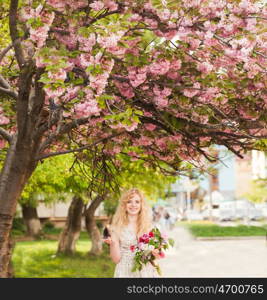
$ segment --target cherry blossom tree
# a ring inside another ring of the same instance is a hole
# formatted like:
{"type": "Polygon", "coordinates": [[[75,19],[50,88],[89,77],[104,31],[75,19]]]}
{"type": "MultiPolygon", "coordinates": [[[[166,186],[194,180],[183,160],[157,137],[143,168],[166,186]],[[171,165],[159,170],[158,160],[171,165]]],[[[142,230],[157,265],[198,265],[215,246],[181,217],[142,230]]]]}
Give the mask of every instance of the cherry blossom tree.
{"type": "Polygon", "coordinates": [[[233,1],[215,0],[149,0],[125,1],[101,0],[97,1],[83,0],[74,1],[70,0],[4,0],[1,15],[4,30],[9,26],[9,32],[5,31],[1,41],[0,64],[0,145],[4,154],[4,163],[0,177],[0,277],[7,277],[7,266],[10,259],[9,248],[9,235],[18,198],[39,161],[51,156],[88,149],[93,145],[102,144],[109,153],[127,152],[133,159],[142,158],[147,164],[167,170],[163,166],[182,172],[188,168],[188,163],[200,167],[208,160],[214,160],[207,148],[213,144],[223,145],[241,158],[244,151],[253,148],[255,140],[266,137],[266,107],[267,103],[266,82],[266,9],[264,1],[250,0],[233,1]],[[75,147],[66,149],[67,140],[72,140],[75,147]]]}

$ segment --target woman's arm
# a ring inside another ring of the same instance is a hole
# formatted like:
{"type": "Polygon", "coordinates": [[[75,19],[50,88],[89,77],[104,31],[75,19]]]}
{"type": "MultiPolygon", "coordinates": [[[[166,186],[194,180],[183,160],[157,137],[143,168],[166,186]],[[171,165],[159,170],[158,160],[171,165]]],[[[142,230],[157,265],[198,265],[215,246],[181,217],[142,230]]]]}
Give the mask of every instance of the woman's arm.
{"type": "Polygon", "coordinates": [[[118,264],[121,258],[120,247],[119,243],[119,239],[117,235],[113,232],[112,232],[110,237],[103,241],[110,245],[110,256],[114,263],[118,264]]]}
{"type": "Polygon", "coordinates": [[[115,264],[119,263],[119,262],[121,258],[120,248],[119,239],[117,235],[113,232],[111,235],[110,253],[110,255],[115,264]]]}

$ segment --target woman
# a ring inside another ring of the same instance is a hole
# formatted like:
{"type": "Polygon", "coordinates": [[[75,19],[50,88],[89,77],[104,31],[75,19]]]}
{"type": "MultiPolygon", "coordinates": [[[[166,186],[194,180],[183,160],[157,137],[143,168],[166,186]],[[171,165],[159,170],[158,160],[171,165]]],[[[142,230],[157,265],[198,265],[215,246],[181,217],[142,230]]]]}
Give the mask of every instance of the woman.
{"type": "MultiPolygon", "coordinates": [[[[103,241],[110,245],[110,255],[112,259],[116,264],[114,277],[158,277],[155,267],[154,267],[149,263],[143,267],[141,271],[132,272],[134,253],[130,250],[130,246],[137,244],[138,239],[142,234],[147,233],[152,229],[151,215],[141,192],[138,189],[134,188],[125,192],[120,199],[118,207],[112,221],[111,232],[111,236],[103,241]]],[[[154,252],[155,257],[159,258],[158,254],[154,252]]]]}

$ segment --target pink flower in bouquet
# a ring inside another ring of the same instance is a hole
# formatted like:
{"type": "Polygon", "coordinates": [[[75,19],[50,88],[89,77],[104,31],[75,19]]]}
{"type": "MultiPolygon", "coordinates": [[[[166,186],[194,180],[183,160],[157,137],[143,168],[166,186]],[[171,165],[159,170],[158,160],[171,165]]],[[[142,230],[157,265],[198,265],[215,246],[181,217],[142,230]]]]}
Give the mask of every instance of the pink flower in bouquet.
{"type": "Polygon", "coordinates": [[[133,272],[137,270],[142,270],[143,266],[149,263],[154,267],[155,267],[158,273],[161,274],[160,267],[155,263],[155,259],[160,259],[165,257],[165,253],[161,250],[167,249],[174,244],[173,239],[168,239],[166,234],[160,232],[158,228],[154,228],[147,234],[143,234],[138,240],[137,245],[132,245],[130,248],[132,252],[135,252],[133,269],[132,270],[133,272]]]}
{"type": "Polygon", "coordinates": [[[145,251],[145,243],[141,242],[138,244],[138,248],[143,251],[144,249],[145,251]]]}
{"type": "Polygon", "coordinates": [[[168,235],[164,232],[163,233],[162,231],[161,236],[163,239],[167,239],[168,235]]]}

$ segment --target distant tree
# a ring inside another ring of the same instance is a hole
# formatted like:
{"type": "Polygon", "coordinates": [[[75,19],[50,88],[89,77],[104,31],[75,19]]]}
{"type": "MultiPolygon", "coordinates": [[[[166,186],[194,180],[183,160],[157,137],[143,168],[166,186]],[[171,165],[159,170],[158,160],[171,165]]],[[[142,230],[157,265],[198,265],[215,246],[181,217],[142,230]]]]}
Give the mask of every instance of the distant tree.
{"type": "Polygon", "coordinates": [[[19,204],[21,205],[23,218],[27,229],[27,234],[35,237],[39,237],[42,232],[42,229],[40,221],[38,217],[37,207],[40,203],[40,199],[42,199],[42,202],[47,205],[60,201],[64,201],[65,197],[63,193],[70,192],[70,188],[66,184],[66,177],[69,173],[69,169],[71,166],[71,160],[67,157],[54,157],[45,161],[44,163],[38,165],[30,179],[25,187],[19,200],[19,204]]]}
{"type": "Polygon", "coordinates": [[[260,203],[267,202],[267,179],[260,179],[258,180],[254,180],[251,184],[251,189],[249,193],[244,194],[245,198],[246,197],[253,202],[258,203],[260,203]]]}

